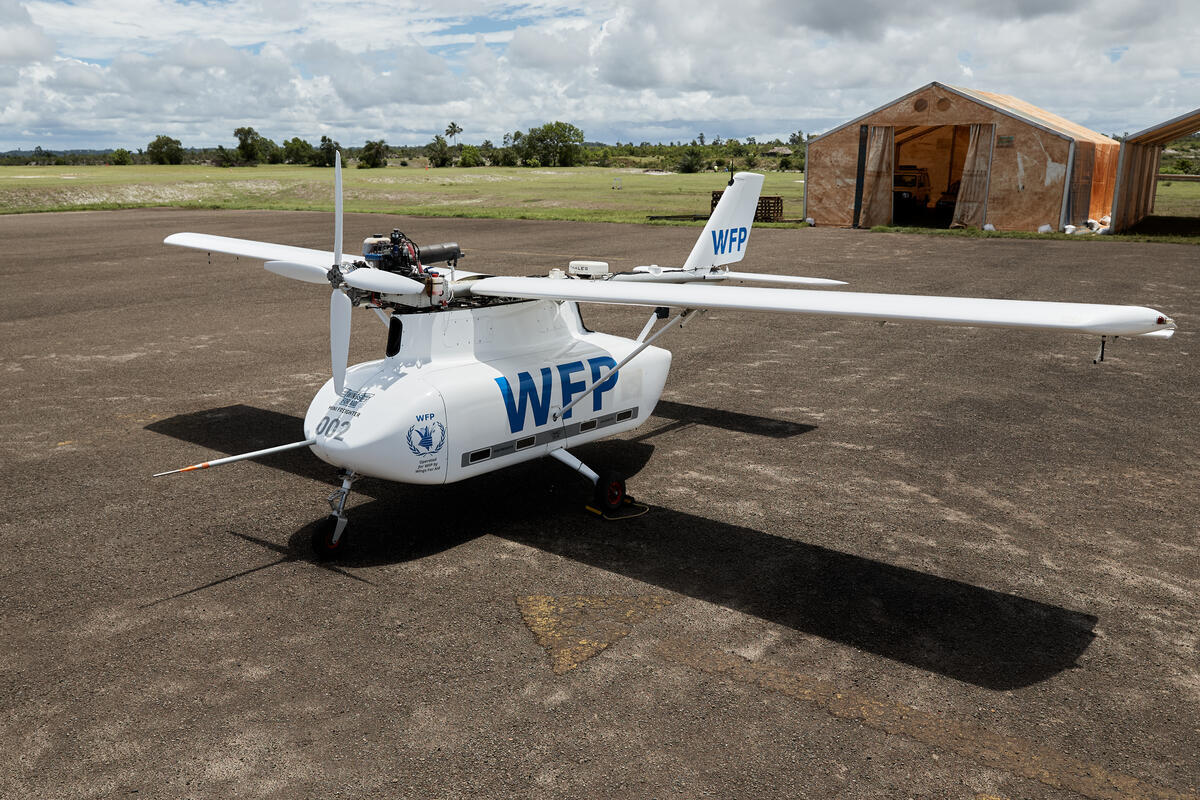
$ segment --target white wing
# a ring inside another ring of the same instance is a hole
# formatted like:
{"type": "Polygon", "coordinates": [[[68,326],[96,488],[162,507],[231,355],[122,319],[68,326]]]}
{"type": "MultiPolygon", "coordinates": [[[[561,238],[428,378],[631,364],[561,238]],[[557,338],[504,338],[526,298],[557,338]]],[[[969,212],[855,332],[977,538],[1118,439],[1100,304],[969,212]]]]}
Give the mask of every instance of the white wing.
{"type": "MultiPolygon", "coordinates": [[[[332,251],[325,251],[267,242],[191,232],[174,233],[164,239],[164,244],[186,247],[207,252],[215,252],[255,259],[260,259],[265,262],[276,261],[287,261],[316,266],[326,270],[334,263],[335,255],[332,251]]],[[[478,273],[457,269],[454,273],[458,279],[476,276],[478,273]]]]}
{"type": "Polygon", "coordinates": [[[838,280],[822,278],[767,274],[759,273],[737,272],[725,270],[714,276],[723,279],[796,285],[825,286],[847,285],[847,282],[838,280]]]}
{"type": "Polygon", "coordinates": [[[475,295],[532,299],[546,299],[632,305],[784,312],[886,321],[911,321],[939,324],[1020,328],[1125,336],[1148,334],[1168,337],[1176,324],[1159,311],[1144,307],[1056,302],[782,289],[772,288],[510,277],[486,277],[468,284],[475,295]]]}
{"type": "Polygon", "coordinates": [[[824,286],[846,285],[846,282],[832,279],[729,271],[728,269],[714,267],[690,269],[652,266],[638,266],[629,273],[616,273],[609,279],[622,282],[663,283],[684,283],[700,281],[708,281],[737,280],[795,285],[824,286]]]}
{"type": "Polygon", "coordinates": [[[184,232],[170,235],[164,240],[165,244],[191,248],[208,252],[217,252],[266,261],[291,261],[326,268],[333,264],[334,254],[330,251],[322,251],[279,244],[199,233],[184,232]]]}

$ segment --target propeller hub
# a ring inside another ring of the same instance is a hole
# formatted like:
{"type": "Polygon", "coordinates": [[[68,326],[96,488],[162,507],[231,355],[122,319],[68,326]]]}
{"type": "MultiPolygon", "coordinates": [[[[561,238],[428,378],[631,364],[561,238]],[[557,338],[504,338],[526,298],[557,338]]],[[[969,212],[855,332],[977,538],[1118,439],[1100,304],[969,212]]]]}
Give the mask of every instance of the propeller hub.
{"type": "Polygon", "coordinates": [[[328,271],[327,275],[331,286],[335,289],[341,288],[344,284],[344,275],[339,264],[334,264],[328,271]]]}

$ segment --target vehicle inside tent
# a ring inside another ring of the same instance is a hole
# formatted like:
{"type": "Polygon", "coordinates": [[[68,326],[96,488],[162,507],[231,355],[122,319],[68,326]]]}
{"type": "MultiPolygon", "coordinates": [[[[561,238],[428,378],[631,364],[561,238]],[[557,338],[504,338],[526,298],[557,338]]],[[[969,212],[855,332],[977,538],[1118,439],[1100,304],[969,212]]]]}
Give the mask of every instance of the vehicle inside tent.
{"type": "Polygon", "coordinates": [[[942,125],[938,126],[905,126],[896,128],[893,191],[893,224],[946,228],[951,224],[962,178],[969,137],[969,125],[942,125]]]}

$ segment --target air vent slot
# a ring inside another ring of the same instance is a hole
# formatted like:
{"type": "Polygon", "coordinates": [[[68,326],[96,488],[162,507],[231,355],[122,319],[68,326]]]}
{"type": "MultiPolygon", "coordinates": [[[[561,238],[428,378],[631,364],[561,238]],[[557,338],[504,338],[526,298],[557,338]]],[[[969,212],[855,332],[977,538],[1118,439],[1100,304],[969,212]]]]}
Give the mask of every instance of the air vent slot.
{"type": "Polygon", "coordinates": [[[402,321],[399,316],[392,315],[389,320],[387,341],[385,353],[390,358],[395,356],[399,353],[401,346],[403,327],[402,321]]]}

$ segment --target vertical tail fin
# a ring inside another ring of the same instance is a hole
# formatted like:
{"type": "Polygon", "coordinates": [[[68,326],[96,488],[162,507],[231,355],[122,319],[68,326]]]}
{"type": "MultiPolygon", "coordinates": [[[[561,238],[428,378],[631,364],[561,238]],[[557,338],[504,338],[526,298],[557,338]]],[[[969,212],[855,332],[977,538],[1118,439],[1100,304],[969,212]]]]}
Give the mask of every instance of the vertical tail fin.
{"type": "Polygon", "coordinates": [[[684,265],[684,269],[702,269],[742,261],[764,179],[763,175],[753,173],[741,172],[734,176],[732,185],[727,188],[718,203],[684,265]]]}

